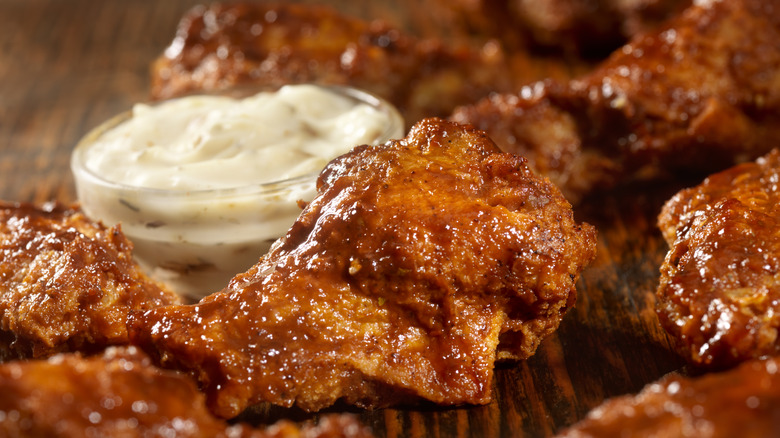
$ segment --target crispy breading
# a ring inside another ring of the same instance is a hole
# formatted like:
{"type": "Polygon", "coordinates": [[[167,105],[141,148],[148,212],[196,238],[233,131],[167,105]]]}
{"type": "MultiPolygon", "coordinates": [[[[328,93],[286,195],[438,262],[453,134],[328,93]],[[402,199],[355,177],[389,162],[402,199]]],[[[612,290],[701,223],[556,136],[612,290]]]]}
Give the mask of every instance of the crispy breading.
{"type": "Polygon", "coordinates": [[[28,204],[0,202],[0,361],[16,358],[40,358],[59,352],[72,350],[97,351],[108,345],[128,343],[126,324],[130,310],[146,310],[162,305],[176,304],[180,302],[177,296],[145,275],[132,259],[132,245],[118,227],[107,228],[85,217],[78,208],[51,203],[39,207],[28,204]]]}
{"type": "Polygon", "coordinates": [[[488,403],[495,360],[531,357],[542,340],[554,331],[576,298],[575,284],[582,269],[595,257],[595,228],[575,223],[570,205],[550,182],[531,173],[522,157],[500,152],[483,132],[436,119],[427,119],[417,124],[405,139],[378,146],[360,146],[330,163],[319,177],[317,198],[308,205],[291,229],[256,266],[234,278],[226,289],[190,306],[172,306],[145,312],[131,322],[131,338],[166,366],[188,371],[199,379],[216,414],[230,418],[258,401],[316,411],[340,400],[363,406],[380,406],[423,399],[445,405],[488,403]]]}

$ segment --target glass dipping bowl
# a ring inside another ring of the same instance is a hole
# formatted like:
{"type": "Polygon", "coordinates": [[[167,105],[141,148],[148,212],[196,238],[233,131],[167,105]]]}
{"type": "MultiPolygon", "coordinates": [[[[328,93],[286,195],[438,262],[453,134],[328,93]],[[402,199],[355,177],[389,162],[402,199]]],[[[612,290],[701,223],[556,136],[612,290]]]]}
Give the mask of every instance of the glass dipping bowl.
{"type": "MultiPolygon", "coordinates": [[[[149,188],[114,182],[89,168],[86,153],[107,133],[134,116],[131,110],[107,121],[90,132],[76,145],[71,158],[71,167],[75,180],[78,199],[85,214],[108,225],[120,224],[123,231],[133,243],[135,259],[152,277],[166,284],[187,300],[194,301],[225,287],[233,276],[245,271],[259,260],[276,240],[283,236],[302,211],[298,201],[310,202],[316,194],[316,181],[321,169],[284,180],[249,184],[226,188],[195,190],[149,188]]],[[[367,104],[384,114],[388,125],[381,134],[364,144],[382,144],[391,139],[401,138],[404,134],[403,120],[395,108],[380,98],[352,87],[323,87],[361,103],[367,104]]]]}

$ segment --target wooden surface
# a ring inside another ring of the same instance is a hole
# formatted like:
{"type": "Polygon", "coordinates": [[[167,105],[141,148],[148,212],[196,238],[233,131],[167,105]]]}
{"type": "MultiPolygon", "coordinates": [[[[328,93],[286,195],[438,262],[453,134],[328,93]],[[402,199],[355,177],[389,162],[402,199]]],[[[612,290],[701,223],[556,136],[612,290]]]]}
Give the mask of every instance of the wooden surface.
{"type": "MultiPolygon", "coordinates": [[[[670,350],[667,338],[658,325],[653,309],[652,293],[657,284],[658,268],[666,249],[654,224],[660,204],[670,192],[628,189],[624,195],[594,197],[577,211],[577,217],[595,224],[600,231],[599,258],[582,275],[576,308],[568,313],[557,335],[545,340],[535,356],[526,362],[499,365],[494,385],[495,399],[490,405],[451,409],[428,406],[366,412],[351,409],[381,437],[539,437],[552,435],[562,427],[574,423],[605,398],[636,391],[644,385],[681,366],[681,360],[670,350]]],[[[171,40],[178,19],[196,0],[0,0],[0,199],[41,202],[52,200],[74,201],[74,188],[68,165],[71,149],[82,135],[107,118],[148,97],[148,65],[171,40]]],[[[351,13],[403,15],[393,4],[413,5],[420,2],[341,2],[351,13]]],[[[274,409],[245,416],[256,424],[283,416],[298,420],[309,417],[299,412],[274,409]]]]}

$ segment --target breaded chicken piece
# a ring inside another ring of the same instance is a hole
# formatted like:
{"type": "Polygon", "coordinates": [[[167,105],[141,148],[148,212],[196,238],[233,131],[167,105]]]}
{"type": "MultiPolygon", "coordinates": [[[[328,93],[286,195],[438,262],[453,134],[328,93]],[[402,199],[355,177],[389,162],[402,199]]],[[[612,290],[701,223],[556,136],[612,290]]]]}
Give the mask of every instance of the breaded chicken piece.
{"type": "Polygon", "coordinates": [[[669,176],[711,173],[766,154],[780,136],[780,4],[759,0],[700,1],[659,30],[639,37],[616,52],[591,74],[567,83],[548,81],[526,87],[516,95],[498,95],[458,110],[450,118],[455,121],[472,124],[488,133],[501,148],[527,157],[535,170],[550,177],[574,204],[589,193],[635,179],[656,179],[669,176]]]}
{"type": "Polygon", "coordinates": [[[659,217],[659,227],[671,248],[661,268],[660,286],[657,291],[657,311],[662,325],[679,343],[685,357],[696,366],[711,368],[728,367],[747,359],[780,353],[780,238],[780,152],[775,150],[755,162],[743,164],[711,176],[698,186],[681,191],[666,203],[659,217]]]}
{"type": "Polygon", "coordinates": [[[204,396],[188,376],[154,367],[148,357],[134,347],[110,347],[102,356],[86,358],[74,353],[59,354],[46,360],[11,362],[0,366],[0,435],[7,437],[74,437],[116,437],[289,438],[341,437],[366,438],[372,435],[350,415],[325,415],[318,425],[307,424],[300,426],[288,421],[282,421],[264,429],[254,429],[243,424],[230,425],[215,417],[206,409],[204,396]]]}
{"type": "Polygon", "coordinates": [[[98,351],[109,345],[128,343],[126,324],[130,310],[147,310],[158,306],[180,303],[177,296],[146,276],[132,259],[132,245],[118,227],[108,228],[85,217],[78,208],[51,203],[39,207],[28,204],[0,202],[0,361],[16,358],[42,358],[58,352],[77,350],[98,351]]]}
{"type": "Polygon", "coordinates": [[[452,48],[435,39],[418,39],[380,21],[370,22],[346,16],[329,7],[311,5],[247,3],[225,4],[216,3],[209,6],[197,6],[182,18],[174,40],[161,57],[156,60],[152,69],[152,96],[157,99],[168,98],[195,91],[213,91],[237,86],[276,87],[287,84],[311,82],[354,86],[381,96],[394,104],[411,124],[425,116],[442,116],[448,114],[458,105],[474,102],[494,90],[510,90],[514,81],[503,53],[499,48],[477,50],[466,47],[452,48]]]}
{"type": "Polygon", "coordinates": [[[780,393],[777,389],[780,384],[780,362],[775,358],[764,360],[752,360],[730,371],[706,375],[694,378],[671,375],[646,386],[638,395],[618,397],[608,400],[588,414],[584,420],[560,433],[559,438],[617,437],[654,438],[762,438],[780,436],[780,393]]]}
{"type": "Polygon", "coordinates": [[[166,366],[188,371],[199,379],[215,414],[231,418],[253,403],[266,402],[314,411],[342,399],[348,403],[372,407],[426,400],[444,405],[483,404],[490,400],[494,364],[497,359],[524,359],[532,355],[541,341],[557,328],[564,314],[575,303],[575,284],[581,271],[595,256],[595,228],[575,223],[570,205],[550,182],[531,173],[522,157],[501,153],[482,132],[438,119],[427,119],[417,124],[405,139],[378,146],[360,146],[330,163],[319,177],[318,194],[287,233],[258,264],[233,279],[227,288],[195,305],[166,307],[142,313],[131,322],[131,338],[166,366]]]}

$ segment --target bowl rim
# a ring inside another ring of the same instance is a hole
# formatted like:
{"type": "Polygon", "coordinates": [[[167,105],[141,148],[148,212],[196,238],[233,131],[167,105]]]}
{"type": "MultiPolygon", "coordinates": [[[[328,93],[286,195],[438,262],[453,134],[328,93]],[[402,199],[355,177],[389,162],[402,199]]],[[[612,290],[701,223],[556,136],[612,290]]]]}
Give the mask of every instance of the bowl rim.
{"type": "MultiPolygon", "coordinates": [[[[77,184],[82,181],[111,190],[122,192],[134,191],[149,196],[159,198],[197,197],[202,196],[220,197],[239,196],[254,194],[273,194],[317,178],[322,170],[307,173],[286,179],[228,187],[185,190],[175,190],[140,186],[112,181],[103,177],[92,170],[86,164],[85,153],[102,135],[131,118],[133,113],[131,108],[113,116],[87,132],[76,144],[71,154],[70,165],[72,175],[77,184]]],[[[403,119],[397,108],[386,100],[365,90],[343,85],[308,84],[289,84],[274,88],[262,88],[239,87],[238,90],[243,93],[253,89],[255,91],[245,97],[262,92],[273,92],[285,87],[302,85],[319,87],[369,105],[386,114],[390,122],[374,144],[379,145],[395,139],[391,138],[396,131],[403,133],[405,129],[403,119]]],[[[194,96],[213,96],[226,95],[237,88],[223,90],[205,91],[188,94],[169,99],[143,103],[153,106],[194,96]]]]}

